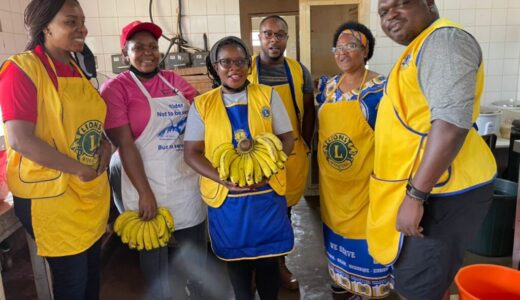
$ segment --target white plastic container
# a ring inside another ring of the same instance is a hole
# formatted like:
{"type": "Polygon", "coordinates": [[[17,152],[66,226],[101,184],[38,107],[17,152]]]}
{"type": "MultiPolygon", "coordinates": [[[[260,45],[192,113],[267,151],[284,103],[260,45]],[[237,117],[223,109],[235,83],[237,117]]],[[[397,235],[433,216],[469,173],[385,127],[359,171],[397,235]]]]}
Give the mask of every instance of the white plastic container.
{"type": "Polygon", "coordinates": [[[498,136],[500,135],[499,130],[500,129],[502,112],[498,110],[491,110],[482,108],[479,116],[476,121],[478,127],[478,131],[480,135],[496,134],[498,136]]]}

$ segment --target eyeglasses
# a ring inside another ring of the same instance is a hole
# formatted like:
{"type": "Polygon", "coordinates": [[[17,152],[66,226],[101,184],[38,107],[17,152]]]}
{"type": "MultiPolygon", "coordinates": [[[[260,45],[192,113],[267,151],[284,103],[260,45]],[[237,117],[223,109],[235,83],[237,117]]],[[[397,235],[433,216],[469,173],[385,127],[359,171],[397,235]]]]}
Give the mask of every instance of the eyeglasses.
{"type": "Polygon", "coordinates": [[[356,43],[350,43],[337,47],[332,47],[332,53],[336,54],[336,55],[340,54],[344,54],[356,51],[357,50],[359,50],[363,48],[364,47],[356,43]]]}
{"type": "Polygon", "coordinates": [[[233,64],[237,67],[241,68],[242,67],[246,66],[249,62],[249,60],[244,58],[245,59],[238,59],[234,60],[228,59],[221,59],[217,61],[216,61],[222,68],[227,69],[231,68],[233,64]]]}
{"type": "Polygon", "coordinates": [[[283,32],[277,32],[275,33],[269,30],[265,30],[267,31],[262,31],[262,35],[263,34],[265,38],[270,39],[274,37],[279,41],[284,40],[288,37],[287,33],[283,32]]]}

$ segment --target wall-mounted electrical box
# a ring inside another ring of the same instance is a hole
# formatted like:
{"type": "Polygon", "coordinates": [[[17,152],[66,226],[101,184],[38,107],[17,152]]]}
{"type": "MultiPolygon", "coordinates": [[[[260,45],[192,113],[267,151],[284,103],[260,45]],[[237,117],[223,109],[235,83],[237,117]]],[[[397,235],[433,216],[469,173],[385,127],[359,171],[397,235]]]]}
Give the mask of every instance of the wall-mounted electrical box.
{"type": "Polygon", "coordinates": [[[112,68],[112,72],[116,74],[118,74],[128,69],[129,67],[129,65],[125,64],[123,58],[122,54],[115,54],[111,55],[112,68]]]}
{"type": "Polygon", "coordinates": [[[189,53],[185,52],[179,52],[175,53],[169,53],[164,62],[165,64],[165,69],[174,69],[178,68],[187,67],[191,65],[190,57],[189,53]]]}
{"type": "MultiPolygon", "coordinates": [[[[115,54],[111,55],[112,68],[112,72],[116,74],[118,74],[129,69],[129,65],[125,63],[122,54],[115,54]]],[[[158,66],[161,70],[165,68],[165,64],[164,62],[158,66]]],[[[163,52],[161,53],[161,60],[164,56],[163,52]]]]}
{"type": "Polygon", "coordinates": [[[204,66],[206,66],[206,58],[209,54],[209,52],[205,51],[203,52],[199,52],[191,54],[191,58],[192,64],[193,67],[204,66]]]}

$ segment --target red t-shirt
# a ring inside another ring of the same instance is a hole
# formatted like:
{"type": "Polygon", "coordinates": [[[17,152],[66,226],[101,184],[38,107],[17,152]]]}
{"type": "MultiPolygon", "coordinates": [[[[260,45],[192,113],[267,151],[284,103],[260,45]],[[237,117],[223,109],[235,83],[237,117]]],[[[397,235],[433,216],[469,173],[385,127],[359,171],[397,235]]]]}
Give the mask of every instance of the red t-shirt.
{"type": "MultiPolygon", "coordinates": [[[[11,61],[7,60],[2,67],[0,74],[0,102],[2,110],[2,117],[4,122],[10,120],[21,120],[36,123],[37,117],[37,88],[28,76],[15,64],[11,61]]],[[[62,77],[81,77],[80,70],[68,64],[64,64],[56,60],[51,58],[56,70],[57,76],[62,77]]],[[[42,46],[38,45],[33,51],[43,64],[47,71],[56,88],[58,87],[58,81],[56,75],[52,69],[47,56],[42,46]]]]}

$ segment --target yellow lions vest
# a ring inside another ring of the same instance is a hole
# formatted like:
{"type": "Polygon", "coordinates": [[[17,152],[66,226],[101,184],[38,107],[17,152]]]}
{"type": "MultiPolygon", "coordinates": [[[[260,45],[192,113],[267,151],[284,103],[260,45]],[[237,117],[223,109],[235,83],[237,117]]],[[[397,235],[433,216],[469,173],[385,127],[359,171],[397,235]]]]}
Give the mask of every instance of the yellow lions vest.
{"type": "MultiPolygon", "coordinates": [[[[299,199],[302,197],[306,187],[309,168],[308,154],[309,150],[301,136],[301,127],[304,111],[302,85],[303,87],[303,71],[300,64],[295,60],[289,58],[285,58],[290,74],[288,80],[292,81],[293,89],[292,93],[290,83],[273,86],[281,98],[290,118],[295,140],[294,148],[285,164],[287,171],[287,184],[286,195],[288,206],[292,206],[298,203],[299,199]],[[300,119],[298,119],[294,105],[295,102],[300,113],[300,119]],[[293,91],[295,100],[293,103],[293,91]]],[[[260,57],[255,55],[252,60],[252,71],[248,78],[249,82],[259,84],[259,70],[258,65],[260,57]]]]}
{"type": "MultiPolygon", "coordinates": [[[[77,254],[87,249],[97,241],[105,231],[108,217],[109,201],[109,188],[107,176],[103,174],[88,182],[83,182],[76,176],[42,166],[24,157],[8,147],[8,162],[7,171],[9,188],[16,197],[32,199],[31,213],[34,233],[39,256],[63,256],[77,254]]],[[[56,88],[39,58],[31,52],[25,52],[10,58],[33,82],[37,90],[37,121],[35,127],[36,136],[65,155],[93,168],[97,168],[98,160],[95,153],[99,145],[106,113],[106,104],[87,79],[83,77],[72,78],[58,77],[58,90],[56,88]]],[[[52,69],[56,73],[52,60],[49,58],[52,69]]]]}
{"type": "MultiPolygon", "coordinates": [[[[214,149],[222,143],[231,142],[234,137],[232,135],[232,129],[222,97],[222,89],[219,87],[195,98],[194,104],[205,125],[205,157],[211,161],[214,149]]],[[[272,88],[268,86],[253,84],[249,84],[247,88],[247,98],[249,127],[252,137],[263,132],[272,132],[272,115],[270,107],[272,88]]],[[[200,189],[203,200],[211,207],[216,208],[220,207],[227,197],[229,190],[224,186],[206,177],[200,176],[200,189]]],[[[281,170],[269,180],[269,184],[276,193],[284,196],[286,187],[285,176],[285,169],[281,170]]]]}
{"type": "Polygon", "coordinates": [[[323,222],[336,233],[351,239],[366,239],[366,219],[368,211],[369,194],[369,180],[374,161],[374,132],[363,115],[359,100],[352,101],[325,102],[318,111],[319,128],[318,153],[321,213],[323,222]]]}
{"type": "MultiPolygon", "coordinates": [[[[403,237],[395,228],[398,210],[405,195],[405,186],[414,176],[421,162],[431,125],[430,120],[430,109],[426,98],[422,92],[418,81],[417,58],[424,42],[431,33],[439,28],[448,27],[461,28],[458,24],[446,19],[439,19],[427,28],[409,44],[395,65],[389,76],[384,96],[380,104],[375,132],[375,156],[374,173],[370,182],[370,202],[368,215],[367,234],[370,254],[381,264],[392,264],[398,257],[403,237]]],[[[496,163],[490,150],[473,127],[469,132],[462,147],[449,168],[441,177],[431,192],[433,196],[441,197],[459,194],[492,181],[496,173],[496,163]]],[[[480,98],[483,86],[483,68],[482,63],[476,77],[475,99],[473,107],[473,121],[474,123],[480,111],[480,98]]],[[[438,197],[435,201],[443,201],[438,197]]]]}

